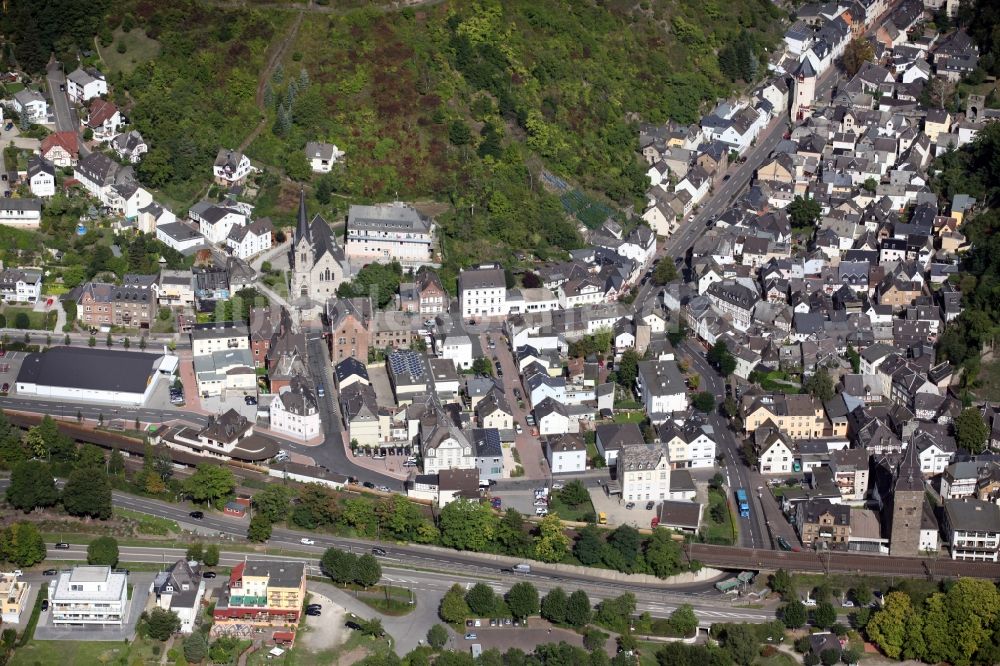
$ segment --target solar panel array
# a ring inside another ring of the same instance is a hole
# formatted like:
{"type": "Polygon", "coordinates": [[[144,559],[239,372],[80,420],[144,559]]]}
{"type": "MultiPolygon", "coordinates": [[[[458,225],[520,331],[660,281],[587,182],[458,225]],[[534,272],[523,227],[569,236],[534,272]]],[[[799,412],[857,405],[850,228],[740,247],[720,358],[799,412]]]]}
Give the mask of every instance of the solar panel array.
{"type": "Polygon", "coordinates": [[[420,354],[410,350],[398,350],[390,353],[388,359],[392,372],[398,376],[404,373],[408,373],[414,378],[419,378],[423,376],[424,372],[424,365],[420,354]]]}

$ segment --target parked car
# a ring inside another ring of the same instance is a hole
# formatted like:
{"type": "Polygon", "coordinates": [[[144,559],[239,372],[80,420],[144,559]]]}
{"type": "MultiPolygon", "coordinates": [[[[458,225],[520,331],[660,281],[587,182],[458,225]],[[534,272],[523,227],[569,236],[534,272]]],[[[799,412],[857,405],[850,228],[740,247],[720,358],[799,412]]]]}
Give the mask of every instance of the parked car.
{"type": "Polygon", "coordinates": [[[59,542],[55,544],[55,548],[58,549],[68,549],[70,548],[70,544],[65,542],[59,542]]]}
{"type": "Polygon", "coordinates": [[[315,603],[311,603],[307,605],[307,610],[322,610],[322,604],[315,603]]]}
{"type": "Polygon", "coordinates": [[[6,382],[0,387],[0,392],[4,393],[8,393],[10,389],[10,384],[6,382]]]}
{"type": "Polygon", "coordinates": [[[849,599],[844,599],[842,603],[842,607],[849,608],[853,608],[854,606],[854,602],[849,599]]]}
{"type": "Polygon", "coordinates": [[[535,512],[536,516],[544,517],[544,516],[548,515],[549,512],[547,508],[543,507],[537,507],[535,512]]]}
{"type": "Polygon", "coordinates": [[[551,489],[554,491],[560,490],[564,488],[564,483],[560,481],[561,482],[556,482],[552,484],[551,489]]]}
{"type": "Polygon", "coordinates": [[[468,640],[475,640],[478,638],[476,633],[474,632],[469,632],[465,634],[465,639],[468,640]]]}
{"type": "Polygon", "coordinates": [[[205,514],[201,511],[193,511],[188,514],[192,518],[199,519],[203,519],[205,514]]]}
{"type": "Polygon", "coordinates": [[[375,484],[369,481],[362,482],[362,486],[369,489],[375,489],[375,484]]]}
{"type": "Polygon", "coordinates": [[[523,433],[523,429],[520,423],[514,423],[514,428],[516,435],[520,435],[523,433]]]}
{"type": "Polygon", "coordinates": [[[311,610],[307,609],[305,613],[307,616],[320,617],[322,614],[320,610],[311,610]]]}
{"type": "Polygon", "coordinates": [[[46,599],[42,601],[41,607],[41,611],[47,611],[49,607],[49,600],[46,599]]]}
{"type": "Polygon", "coordinates": [[[321,383],[317,388],[317,394],[320,398],[325,396],[325,389],[324,387],[321,383]]]}
{"type": "Polygon", "coordinates": [[[655,506],[655,502],[653,501],[649,501],[646,505],[646,510],[653,510],[655,506]]]}
{"type": "Polygon", "coordinates": [[[213,579],[217,577],[217,573],[213,571],[207,571],[203,572],[203,578],[208,579],[213,579]]]}
{"type": "Polygon", "coordinates": [[[384,485],[378,485],[376,489],[381,492],[387,493],[392,492],[390,488],[384,485]]]}
{"type": "Polygon", "coordinates": [[[48,569],[44,571],[43,570],[43,575],[46,576],[53,576],[57,575],[58,571],[57,569],[48,569]]]}
{"type": "Polygon", "coordinates": [[[251,396],[245,396],[244,401],[245,399],[245,404],[249,406],[255,405],[257,404],[257,400],[255,397],[251,396]]]}
{"type": "Polygon", "coordinates": [[[629,510],[633,509],[635,507],[635,503],[633,502],[628,502],[625,506],[626,509],[629,510]]]}

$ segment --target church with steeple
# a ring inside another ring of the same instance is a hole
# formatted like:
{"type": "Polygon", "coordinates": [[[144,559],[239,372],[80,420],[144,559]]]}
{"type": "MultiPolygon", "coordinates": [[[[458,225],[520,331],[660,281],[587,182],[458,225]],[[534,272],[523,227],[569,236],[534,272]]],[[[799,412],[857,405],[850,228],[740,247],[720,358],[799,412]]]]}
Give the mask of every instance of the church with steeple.
{"type": "Polygon", "coordinates": [[[350,274],[343,247],[338,244],[330,226],[323,217],[317,214],[310,221],[307,216],[304,192],[300,190],[300,201],[296,228],[290,253],[289,262],[291,273],[291,291],[290,296],[293,302],[308,299],[321,306],[330,298],[335,296],[338,287],[350,274]]]}

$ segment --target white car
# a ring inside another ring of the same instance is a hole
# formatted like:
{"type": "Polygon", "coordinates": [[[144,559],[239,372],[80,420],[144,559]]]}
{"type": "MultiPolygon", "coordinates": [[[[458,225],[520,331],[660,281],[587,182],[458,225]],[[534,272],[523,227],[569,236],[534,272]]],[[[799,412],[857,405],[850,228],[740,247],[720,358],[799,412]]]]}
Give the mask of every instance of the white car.
{"type": "Polygon", "coordinates": [[[300,543],[304,545],[315,545],[315,540],[304,537],[300,539],[300,543]]]}
{"type": "Polygon", "coordinates": [[[842,603],[842,607],[849,608],[850,608],[854,607],[854,603],[850,600],[849,599],[845,599],[842,603]]]}
{"type": "Polygon", "coordinates": [[[523,429],[520,423],[515,423],[514,426],[515,433],[520,436],[523,432],[523,429]]]}
{"type": "Polygon", "coordinates": [[[547,508],[543,507],[538,507],[535,512],[536,516],[544,517],[544,516],[548,515],[549,512],[547,508]]]}
{"type": "Polygon", "coordinates": [[[560,490],[564,488],[564,486],[563,482],[556,482],[551,485],[552,490],[560,490]]]}
{"type": "Polygon", "coordinates": [[[817,601],[814,599],[810,598],[806,598],[803,602],[804,605],[808,607],[813,607],[817,606],[817,601]]]}

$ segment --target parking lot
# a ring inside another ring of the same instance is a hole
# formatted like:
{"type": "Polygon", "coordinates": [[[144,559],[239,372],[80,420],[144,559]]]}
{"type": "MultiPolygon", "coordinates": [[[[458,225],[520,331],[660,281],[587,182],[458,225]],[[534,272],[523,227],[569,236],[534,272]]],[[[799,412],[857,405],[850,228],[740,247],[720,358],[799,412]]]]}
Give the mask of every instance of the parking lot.
{"type": "MultiPolygon", "coordinates": [[[[489,626],[489,620],[481,621],[487,626],[475,627],[463,627],[464,633],[450,639],[448,647],[457,650],[470,650],[473,644],[480,644],[483,650],[496,649],[502,653],[515,646],[526,652],[531,652],[539,644],[564,642],[583,648],[583,635],[573,631],[556,627],[544,620],[532,618],[527,626],[516,627],[507,625],[494,627],[489,626]],[[465,639],[465,634],[475,634],[475,639],[465,639]]],[[[604,648],[610,657],[617,653],[615,641],[609,638],[604,648]]]]}
{"type": "Polygon", "coordinates": [[[0,360],[0,387],[5,384],[9,385],[7,390],[11,393],[15,393],[15,382],[16,378],[27,352],[13,351],[11,352],[6,352],[0,360]]]}
{"type": "Polygon", "coordinates": [[[599,486],[591,485],[587,487],[596,513],[604,512],[607,517],[608,524],[613,526],[626,525],[631,525],[637,528],[649,528],[651,520],[656,513],[655,503],[653,510],[646,510],[647,501],[635,502],[635,506],[631,509],[626,508],[628,503],[620,499],[620,495],[609,495],[605,485],[599,486]]]}

